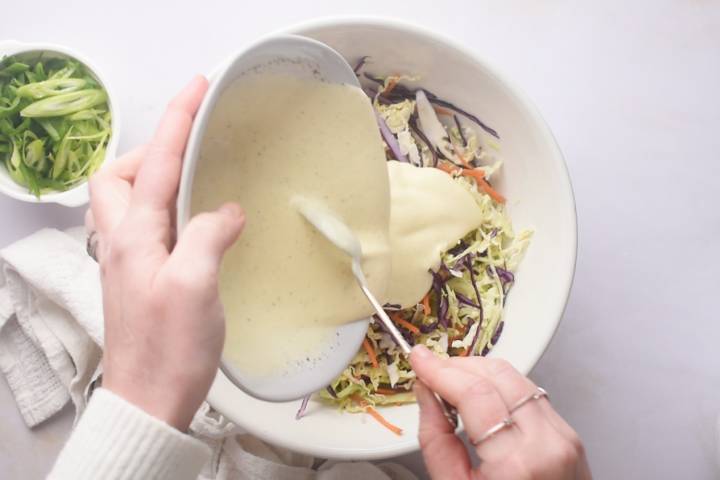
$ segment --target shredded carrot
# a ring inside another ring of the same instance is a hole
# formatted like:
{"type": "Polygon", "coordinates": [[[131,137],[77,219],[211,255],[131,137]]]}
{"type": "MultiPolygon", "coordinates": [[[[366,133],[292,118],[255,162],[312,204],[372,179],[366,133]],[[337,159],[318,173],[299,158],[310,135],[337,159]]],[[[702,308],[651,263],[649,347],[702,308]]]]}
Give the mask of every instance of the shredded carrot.
{"type": "Polygon", "coordinates": [[[392,315],[391,317],[394,322],[402,326],[411,332],[417,335],[421,333],[418,327],[407,321],[403,319],[400,315],[396,313],[396,314],[392,315]]]}
{"type": "Polygon", "coordinates": [[[482,169],[478,168],[476,169],[463,169],[461,173],[462,175],[473,178],[473,180],[474,178],[479,185],[479,181],[484,181],[485,175],[484,171],[482,169]]]}
{"type": "Polygon", "coordinates": [[[403,431],[401,428],[391,423],[380,414],[376,409],[371,406],[366,406],[365,408],[367,413],[369,413],[375,420],[398,436],[402,435],[403,431]]]}
{"type": "Polygon", "coordinates": [[[429,302],[429,292],[423,297],[422,302],[423,309],[425,316],[429,316],[431,312],[431,308],[429,302]]]}
{"type": "Polygon", "coordinates": [[[452,174],[459,171],[462,175],[474,178],[479,188],[489,195],[494,200],[499,203],[504,204],[506,201],[505,197],[495,190],[485,179],[485,174],[483,170],[479,168],[468,168],[458,169],[443,163],[440,163],[435,167],[449,174],[452,174]]]}
{"type": "Polygon", "coordinates": [[[492,199],[499,203],[505,203],[505,199],[498,191],[491,187],[489,183],[486,182],[484,178],[476,178],[477,184],[478,182],[478,187],[482,188],[492,199]]]}
{"type": "Polygon", "coordinates": [[[367,353],[371,363],[374,368],[378,368],[379,364],[378,363],[376,354],[370,342],[367,337],[363,340],[363,346],[367,353]]]}
{"type": "Polygon", "coordinates": [[[460,161],[466,168],[471,169],[473,168],[468,161],[462,154],[459,148],[453,144],[452,147],[455,153],[459,159],[460,161]]]}
{"type": "Polygon", "coordinates": [[[459,169],[453,167],[445,163],[439,163],[436,168],[437,168],[451,175],[454,173],[459,171],[459,169]]]}
{"type": "Polygon", "coordinates": [[[388,83],[387,87],[383,90],[381,94],[386,95],[384,94],[389,94],[397,85],[399,83],[399,79],[397,77],[393,77],[388,83]]]}
{"type": "Polygon", "coordinates": [[[402,392],[395,390],[391,388],[378,387],[377,389],[376,387],[376,392],[383,395],[394,395],[402,392]]]}
{"type": "Polygon", "coordinates": [[[489,184],[485,179],[485,174],[483,170],[478,168],[472,169],[463,169],[461,174],[473,178],[476,182],[479,188],[489,195],[492,199],[499,203],[504,204],[506,201],[505,197],[503,196],[489,185],[489,184]]]}
{"type": "Polygon", "coordinates": [[[454,113],[448,109],[445,108],[440,106],[434,105],[433,104],[433,108],[436,113],[436,114],[440,115],[449,116],[453,116],[454,113]]]}
{"type": "Polygon", "coordinates": [[[353,400],[360,406],[364,408],[365,412],[369,414],[379,423],[394,433],[399,436],[403,434],[403,430],[391,423],[386,419],[373,407],[367,404],[367,402],[357,395],[353,395],[353,400]]]}

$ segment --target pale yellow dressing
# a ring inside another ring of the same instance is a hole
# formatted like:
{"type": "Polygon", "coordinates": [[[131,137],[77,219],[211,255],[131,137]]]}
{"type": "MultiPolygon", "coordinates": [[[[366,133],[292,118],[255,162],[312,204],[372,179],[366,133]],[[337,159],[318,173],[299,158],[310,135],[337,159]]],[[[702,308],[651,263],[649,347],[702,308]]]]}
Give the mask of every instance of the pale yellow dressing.
{"type": "Polygon", "coordinates": [[[366,317],[373,312],[352,276],[349,259],[325,239],[290,205],[293,196],[301,195],[323,203],[350,227],[362,244],[364,256],[363,268],[371,288],[384,298],[390,269],[388,231],[389,215],[389,194],[384,152],[371,105],[362,91],[357,88],[270,74],[257,74],[239,78],[222,94],[209,122],[193,187],[192,209],[194,213],[215,208],[226,201],[236,201],[245,209],[247,220],[245,231],[226,255],[221,271],[220,290],[227,321],[224,357],[242,371],[260,374],[291,368],[299,359],[312,358],[338,325],[366,317]]]}
{"type": "Polygon", "coordinates": [[[443,171],[433,168],[421,168],[391,160],[387,165],[391,188],[391,220],[390,229],[392,256],[392,271],[387,298],[389,302],[407,307],[417,303],[431,287],[432,279],[429,269],[437,270],[440,263],[440,255],[466,234],[480,225],[482,221],[481,212],[472,195],[443,171]]]}
{"type": "Polygon", "coordinates": [[[360,89],[272,74],[258,74],[241,77],[222,94],[210,118],[193,187],[192,213],[214,209],[226,201],[236,201],[244,207],[248,219],[244,233],[226,255],[221,271],[220,290],[227,323],[224,359],[244,372],[260,375],[291,369],[329,343],[337,325],[366,317],[373,311],[352,277],[348,257],[335,248],[292,207],[292,199],[299,195],[320,203],[340,217],[360,241],[363,251],[363,268],[370,287],[379,300],[408,306],[417,303],[431,287],[430,268],[437,269],[442,253],[481,222],[480,212],[471,195],[442,171],[386,161],[372,107],[360,89]]]}

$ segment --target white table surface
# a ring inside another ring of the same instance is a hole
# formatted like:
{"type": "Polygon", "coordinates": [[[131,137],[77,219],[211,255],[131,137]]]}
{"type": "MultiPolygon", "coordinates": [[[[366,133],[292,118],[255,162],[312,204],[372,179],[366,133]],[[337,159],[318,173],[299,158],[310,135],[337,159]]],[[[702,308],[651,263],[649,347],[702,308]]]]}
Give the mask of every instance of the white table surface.
{"type": "MultiPolygon", "coordinates": [[[[550,391],[554,404],[583,437],[597,479],[710,479],[719,476],[718,417],[720,413],[720,323],[716,301],[720,278],[720,209],[720,2],[709,0],[668,0],[584,2],[568,0],[453,1],[329,1],[189,2],[114,1],[52,2],[3,1],[0,38],[47,40],[81,48],[113,79],[123,112],[121,152],[147,139],[167,99],[195,73],[208,71],[235,48],[259,34],[298,21],[329,14],[381,14],[415,21],[451,35],[476,49],[511,76],[536,101],[557,136],[570,168],[577,199],[580,244],[575,283],[562,326],[531,377],[550,391]]],[[[4,382],[0,381],[0,478],[41,478],[50,466],[72,421],[69,412],[32,432],[25,429],[4,382]]],[[[0,248],[44,226],[67,227],[81,222],[83,209],[25,205],[3,197],[0,201],[0,248]]],[[[419,471],[422,467],[417,454],[401,459],[419,471]]]]}

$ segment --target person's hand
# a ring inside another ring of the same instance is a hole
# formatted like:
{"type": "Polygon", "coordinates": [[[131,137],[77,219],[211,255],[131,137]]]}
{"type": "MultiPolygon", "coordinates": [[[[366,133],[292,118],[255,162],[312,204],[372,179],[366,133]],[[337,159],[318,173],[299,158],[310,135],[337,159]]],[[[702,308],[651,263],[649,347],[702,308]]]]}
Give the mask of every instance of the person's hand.
{"type": "Polygon", "coordinates": [[[224,252],[235,242],[244,225],[244,214],[237,204],[225,204],[218,211],[199,214],[190,221],[176,245],[174,226],[175,204],[181,171],[182,157],[194,116],[207,89],[207,80],[198,76],[170,103],[151,142],[127,154],[93,176],[90,182],[91,208],[86,217],[87,229],[96,232],[96,253],[101,271],[105,325],[103,386],[181,431],[187,428],[195,412],[205,398],[217,371],[224,339],[224,316],[218,293],[218,271],[224,252]]]}
{"type": "Polygon", "coordinates": [[[591,476],[581,443],[576,433],[554,410],[546,398],[530,400],[511,414],[509,410],[519,402],[538,391],[536,386],[504,360],[480,357],[440,359],[423,346],[416,346],[410,357],[413,368],[426,387],[420,382],[416,383],[415,391],[420,408],[419,439],[427,469],[432,479],[589,480],[591,476]],[[468,452],[445,418],[438,402],[429,389],[433,390],[458,409],[469,438],[481,460],[480,466],[473,470],[468,452]],[[510,417],[514,423],[479,442],[489,430],[510,417]]]}

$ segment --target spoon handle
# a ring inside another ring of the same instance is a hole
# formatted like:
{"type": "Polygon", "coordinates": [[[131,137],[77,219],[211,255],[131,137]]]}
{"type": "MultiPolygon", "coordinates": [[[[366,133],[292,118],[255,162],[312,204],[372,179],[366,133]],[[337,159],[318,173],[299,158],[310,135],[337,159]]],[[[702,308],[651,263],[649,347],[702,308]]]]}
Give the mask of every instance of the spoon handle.
{"type": "Polygon", "coordinates": [[[390,334],[394,340],[400,347],[403,352],[408,356],[411,352],[411,347],[400,332],[371,292],[366,285],[361,284],[360,286],[366,296],[375,309],[377,315],[385,328],[390,334]]]}
{"type": "MultiPolygon", "coordinates": [[[[355,267],[357,262],[353,262],[353,271],[360,287],[365,295],[376,311],[377,316],[390,334],[405,354],[409,356],[411,352],[411,347],[386,313],[383,308],[369,289],[365,280],[364,274],[359,266],[355,267]]],[[[449,424],[455,429],[458,424],[458,414],[457,409],[441,397],[438,393],[433,392],[441,407],[444,415],[449,424]]]]}

